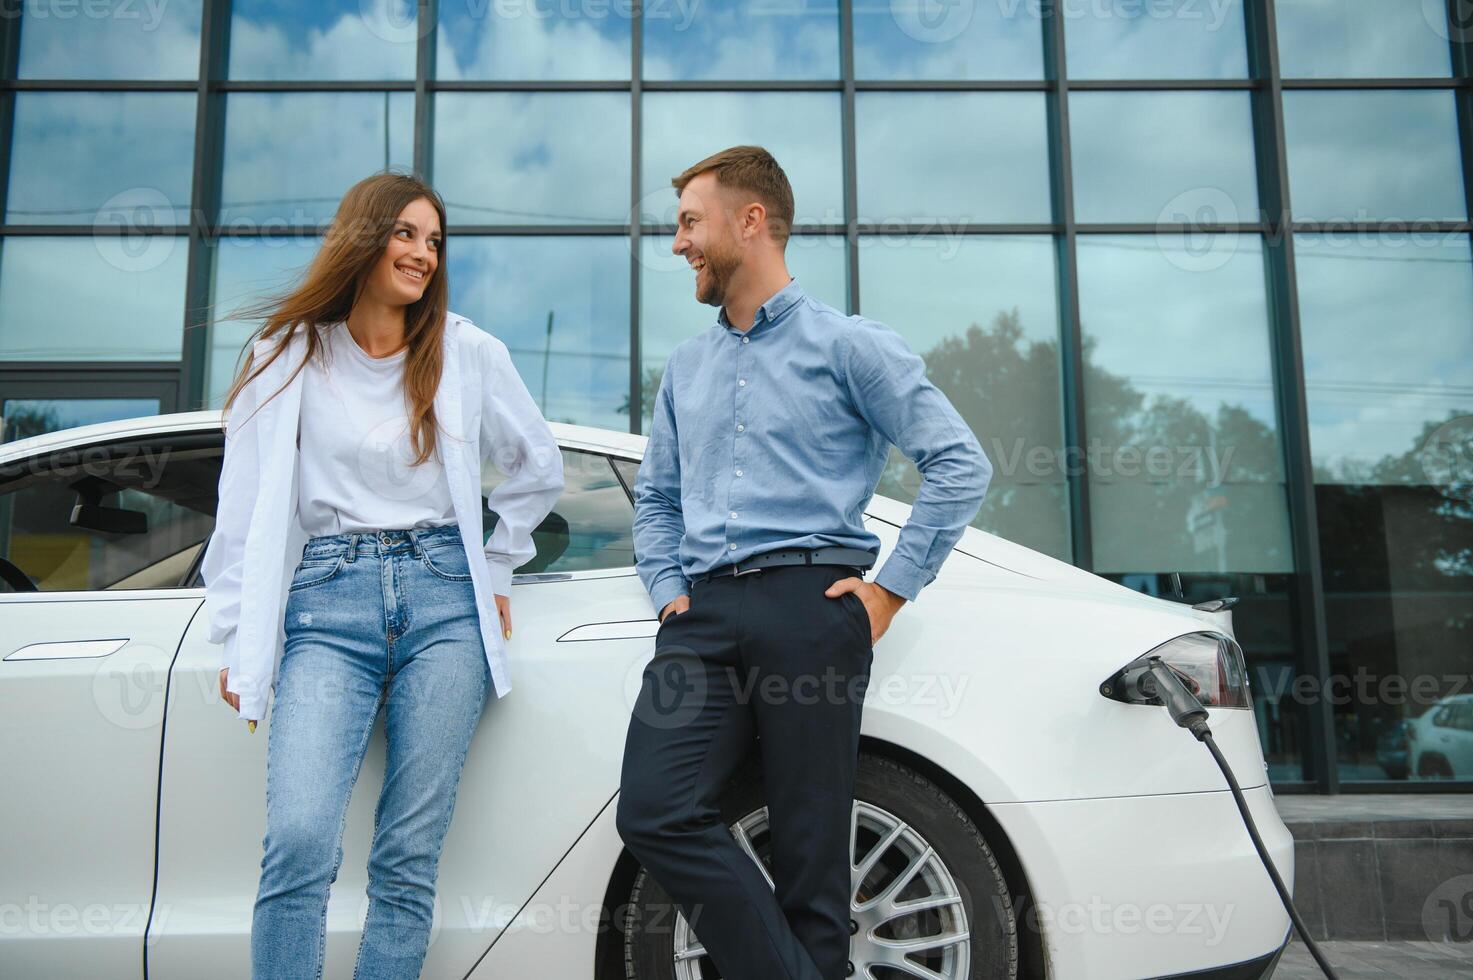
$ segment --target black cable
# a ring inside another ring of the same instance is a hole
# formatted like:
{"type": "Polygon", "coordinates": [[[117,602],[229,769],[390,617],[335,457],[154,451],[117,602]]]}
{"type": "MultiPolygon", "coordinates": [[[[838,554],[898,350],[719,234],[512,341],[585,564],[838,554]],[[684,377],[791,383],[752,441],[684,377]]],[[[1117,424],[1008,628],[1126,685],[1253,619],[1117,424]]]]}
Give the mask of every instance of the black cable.
{"type": "Polygon", "coordinates": [[[1325,975],[1332,980],[1339,979],[1308,932],[1293,903],[1290,895],[1275,867],[1259,834],[1241,790],[1230,767],[1205,724],[1192,732],[1208,748],[1226,780],[1235,802],[1254,845],[1277,891],[1299,937],[1325,975]]]}

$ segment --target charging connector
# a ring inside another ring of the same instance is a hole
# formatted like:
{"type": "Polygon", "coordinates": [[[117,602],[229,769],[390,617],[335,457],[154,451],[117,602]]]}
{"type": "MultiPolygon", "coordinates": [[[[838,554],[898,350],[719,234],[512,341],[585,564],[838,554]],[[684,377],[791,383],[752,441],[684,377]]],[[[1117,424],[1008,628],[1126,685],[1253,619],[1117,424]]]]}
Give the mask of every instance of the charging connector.
{"type": "Polygon", "coordinates": [[[1216,744],[1210,729],[1207,710],[1186,686],[1173,668],[1157,657],[1148,657],[1134,664],[1120,675],[1118,682],[1125,691],[1127,701],[1159,703],[1165,706],[1175,723],[1190,732],[1207,747],[1225,778],[1249,835],[1299,937],[1325,975],[1332,980],[1339,979],[1308,932],[1292,901],[1292,897],[1275,867],[1253,820],[1245,798],[1227,760],[1216,744]]]}

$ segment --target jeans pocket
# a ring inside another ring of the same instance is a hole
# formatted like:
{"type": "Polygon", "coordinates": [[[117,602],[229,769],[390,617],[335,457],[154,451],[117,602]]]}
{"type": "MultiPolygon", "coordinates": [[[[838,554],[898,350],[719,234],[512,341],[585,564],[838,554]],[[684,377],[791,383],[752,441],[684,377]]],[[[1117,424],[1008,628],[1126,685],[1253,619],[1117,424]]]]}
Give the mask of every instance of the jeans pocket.
{"type": "Polygon", "coordinates": [[[462,545],[457,544],[421,549],[421,559],[426,569],[439,578],[457,582],[469,582],[472,578],[465,550],[462,545]]]}
{"type": "Polygon", "coordinates": [[[288,592],[293,592],[323,584],[335,578],[342,569],[346,561],[347,553],[345,551],[332,557],[302,559],[294,572],[288,592]]]}

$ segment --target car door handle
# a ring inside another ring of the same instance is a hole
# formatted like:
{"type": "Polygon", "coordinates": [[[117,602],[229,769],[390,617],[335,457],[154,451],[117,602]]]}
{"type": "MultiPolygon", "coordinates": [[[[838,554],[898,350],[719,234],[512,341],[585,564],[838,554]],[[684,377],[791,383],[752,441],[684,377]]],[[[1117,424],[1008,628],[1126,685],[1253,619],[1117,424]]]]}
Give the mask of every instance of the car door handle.
{"type": "Polygon", "coordinates": [[[582,625],[569,630],[559,637],[557,642],[572,642],[623,639],[642,639],[655,637],[659,627],[658,621],[653,619],[590,624],[582,625]]]}
{"type": "Polygon", "coordinates": [[[4,658],[5,662],[16,661],[100,658],[110,655],[123,647],[130,641],[126,638],[48,642],[30,644],[13,651],[4,658]]]}

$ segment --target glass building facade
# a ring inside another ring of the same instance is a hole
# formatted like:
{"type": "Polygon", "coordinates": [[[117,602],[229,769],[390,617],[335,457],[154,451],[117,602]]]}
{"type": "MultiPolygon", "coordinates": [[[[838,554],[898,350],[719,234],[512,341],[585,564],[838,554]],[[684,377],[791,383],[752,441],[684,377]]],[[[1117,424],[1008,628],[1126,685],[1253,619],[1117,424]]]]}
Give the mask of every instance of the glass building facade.
{"type": "MultiPolygon", "coordinates": [[[[1143,591],[1189,602],[1233,594],[1271,776],[1281,790],[1473,789],[1473,268],[1468,207],[1473,169],[1473,23],[1464,0],[1119,0],[924,3],[851,0],[175,0],[163,5],[58,0],[7,5],[0,23],[4,99],[0,106],[0,401],[5,439],[103,419],[220,405],[252,325],[226,314],[286,287],[310,259],[341,195],[355,180],[386,167],[416,169],[434,181],[450,209],[446,258],[453,308],[503,339],[548,418],[640,433],[667,353],[715,317],[695,302],[686,264],[672,254],[675,172],[721,147],[753,141],[771,149],[790,175],[798,205],[788,264],[810,294],[899,330],[972,426],[996,468],[978,526],[1143,591]],[[1416,740],[1454,746],[1407,770],[1416,740]]],[[[897,454],[880,492],[907,499],[919,477],[897,454]]]]}

